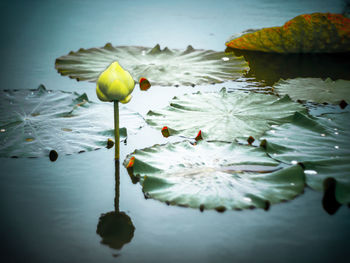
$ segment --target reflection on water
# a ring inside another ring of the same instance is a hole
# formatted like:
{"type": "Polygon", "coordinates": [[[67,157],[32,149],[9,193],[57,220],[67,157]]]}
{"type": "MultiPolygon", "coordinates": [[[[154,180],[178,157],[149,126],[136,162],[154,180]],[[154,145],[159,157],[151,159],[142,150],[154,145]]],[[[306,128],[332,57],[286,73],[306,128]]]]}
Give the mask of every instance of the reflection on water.
{"type": "Polygon", "coordinates": [[[330,178],[325,179],[323,183],[324,189],[324,193],[323,197],[322,202],[323,207],[326,212],[331,215],[335,214],[337,211],[341,206],[341,205],[336,199],[336,193],[335,195],[336,189],[336,181],[335,179],[330,177],[330,178]]]}
{"type": "Polygon", "coordinates": [[[284,79],[300,77],[331,78],[332,80],[341,79],[349,80],[350,78],[349,72],[350,68],[350,53],[336,54],[286,54],[268,53],[252,51],[245,51],[228,48],[224,51],[227,53],[233,53],[237,56],[244,56],[245,60],[249,63],[250,71],[244,76],[250,78],[254,78],[259,81],[264,81],[266,84],[271,86],[281,78],[284,79]]]}
{"type": "Polygon", "coordinates": [[[129,216],[124,212],[119,212],[120,178],[120,167],[119,161],[115,161],[115,196],[114,203],[115,211],[108,212],[101,215],[98,223],[96,232],[102,237],[101,243],[105,244],[112,248],[117,249],[121,249],[125,244],[130,242],[133,237],[135,228],[129,216]]]}

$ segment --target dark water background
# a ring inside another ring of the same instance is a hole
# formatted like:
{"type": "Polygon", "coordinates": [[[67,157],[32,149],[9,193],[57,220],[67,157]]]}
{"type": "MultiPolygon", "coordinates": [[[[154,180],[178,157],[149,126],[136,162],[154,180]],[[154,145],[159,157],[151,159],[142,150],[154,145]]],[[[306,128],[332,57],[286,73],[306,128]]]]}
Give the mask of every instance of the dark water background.
{"type": "MultiPolygon", "coordinates": [[[[136,228],[133,239],[118,252],[100,243],[101,237],[95,233],[100,214],[114,210],[113,201],[115,196],[113,150],[103,150],[61,157],[53,163],[46,158],[32,159],[16,159],[0,158],[0,215],[1,262],[333,262],[350,262],[350,209],[344,206],[332,217],[323,210],[321,203],[322,194],[306,188],[305,193],[293,201],[272,206],[269,212],[260,210],[228,211],[222,214],[211,210],[202,213],[198,210],[169,206],[154,200],[145,200],[139,185],[133,185],[125,169],[121,167],[120,196],[120,209],[128,214],[136,228]]],[[[72,50],[101,46],[108,42],[117,45],[132,45],[153,46],[158,43],[163,47],[184,48],[190,44],[196,48],[225,50],[224,42],[233,34],[247,29],[282,25],[286,21],[301,13],[322,12],[342,13],[345,4],[342,0],[332,1],[303,0],[293,1],[271,0],[233,1],[91,1],[14,1],[0,2],[0,25],[1,89],[32,89],[43,83],[48,89],[86,92],[91,100],[96,100],[94,83],[78,82],[61,76],[54,70],[54,60],[72,50]]],[[[173,95],[205,89],[219,89],[224,86],[234,89],[246,84],[231,82],[211,87],[207,86],[191,88],[154,87],[144,95],[135,90],[133,101],[127,106],[144,114],[151,108],[163,107],[173,95]]],[[[129,136],[127,145],[121,144],[121,159],[134,150],[165,141],[158,131],[145,127],[137,135],[129,136]]]]}

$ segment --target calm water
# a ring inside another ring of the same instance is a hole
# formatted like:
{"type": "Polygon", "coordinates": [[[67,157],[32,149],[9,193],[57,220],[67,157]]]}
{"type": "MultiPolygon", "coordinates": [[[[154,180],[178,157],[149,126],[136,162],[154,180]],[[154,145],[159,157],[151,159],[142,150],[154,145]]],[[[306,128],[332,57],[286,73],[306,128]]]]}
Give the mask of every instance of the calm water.
{"type": "MultiPolygon", "coordinates": [[[[350,230],[350,209],[344,206],[332,217],[323,210],[321,203],[322,195],[307,188],[304,194],[293,201],[273,206],[269,211],[253,210],[237,212],[229,211],[222,214],[212,211],[201,213],[197,210],[169,206],[154,200],[145,200],[139,185],[133,185],[125,169],[121,167],[120,182],[120,210],[126,212],[135,226],[134,238],[120,250],[114,250],[100,243],[101,237],[95,233],[100,214],[114,210],[115,192],[113,150],[103,150],[61,157],[53,164],[47,158],[31,159],[12,159],[0,158],[1,250],[2,262],[215,262],[349,262],[350,230]]],[[[163,47],[184,48],[190,44],[197,48],[225,50],[224,44],[230,35],[246,29],[280,25],[299,14],[319,11],[341,13],[344,5],[343,1],[296,0],[287,2],[278,0],[226,1],[125,1],[32,1],[0,1],[0,31],[2,38],[0,44],[2,89],[20,89],[35,88],[42,82],[48,89],[86,92],[91,100],[96,100],[93,83],[79,82],[61,76],[54,70],[54,60],[72,50],[101,46],[108,42],[118,45],[134,45],[153,46],[158,43],[163,47]]],[[[154,87],[145,95],[135,90],[134,100],[127,106],[144,114],[151,108],[163,107],[173,95],[205,89],[236,88],[246,84],[231,82],[210,87],[178,88],[154,87]]],[[[121,159],[134,150],[165,141],[158,132],[146,127],[136,135],[129,136],[127,145],[121,145],[121,159]]]]}

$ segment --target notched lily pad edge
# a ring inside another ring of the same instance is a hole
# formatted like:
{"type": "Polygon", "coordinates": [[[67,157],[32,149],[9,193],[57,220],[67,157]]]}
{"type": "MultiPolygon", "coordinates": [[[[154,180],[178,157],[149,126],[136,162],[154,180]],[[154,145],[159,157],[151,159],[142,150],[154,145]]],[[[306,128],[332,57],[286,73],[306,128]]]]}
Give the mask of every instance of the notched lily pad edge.
{"type": "MultiPolygon", "coordinates": [[[[248,144],[252,144],[256,138],[250,135],[246,137],[236,137],[233,141],[221,140],[206,140],[206,133],[201,130],[197,130],[197,135],[193,138],[188,136],[180,135],[182,132],[175,129],[169,126],[163,126],[160,131],[165,138],[172,136],[176,136],[183,139],[188,140],[194,140],[193,143],[200,140],[205,140],[208,142],[226,142],[228,143],[237,142],[242,144],[242,139],[247,140],[248,144]]],[[[192,93],[185,93],[181,96],[199,95],[204,94],[217,93],[223,95],[236,92],[235,90],[231,91],[226,88],[227,87],[223,87],[217,91],[207,91],[205,92],[199,91],[192,93]]],[[[286,101],[293,101],[288,94],[281,96],[273,92],[273,93],[265,95],[269,96],[276,97],[276,101],[272,104],[282,103],[286,101]]],[[[152,120],[147,118],[143,118],[147,124],[153,129],[158,130],[159,128],[158,124],[152,120]]],[[[175,104],[171,102],[179,97],[175,96],[169,100],[169,104],[163,109],[171,109],[175,104]]],[[[152,110],[149,110],[146,114],[146,116],[161,116],[163,115],[152,110]]],[[[305,111],[308,111],[308,108],[300,101],[296,101],[300,104],[305,108],[305,111]]],[[[237,91],[249,94],[251,92],[248,90],[239,90],[237,91]]],[[[291,117],[285,117],[284,119],[288,120],[291,117]]],[[[262,133],[259,138],[263,136],[262,133]]]]}
{"type": "MultiPolygon", "coordinates": [[[[147,180],[147,178],[152,178],[156,180],[163,180],[159,178],[155,178],[146,175],[142,177],[140,174],[134,174],[134,163],[139,161],[133,156],[137,151],[141,151],[144,149],[136,149],[131,153],[127,154],[123,162],[123,166],[124,166],[133,184],[140,183],[145,200],[152,199],[159,202],[166,204],[168,206],[174,206],[188,208],[199,209],[201,213],[205,210],[214,210],[220,213],[222,213],[228,210],[236,211],[251,210],[258,208],[268,211],[271,206],[271,202],[267,200],[263,200],[263,206],[260,207],[251,205],[247,209],[243,208],[236,208],[230,209],[225,206],[220,205],[214,208],[207,209],[203,203],[198,207],[192,207],[186,204],[179,204],[174,201],[161,201],[153,198],[148,192],[144,190],[145,183],[147,180]]],[[[274,160],[279,163],[278,168],[273,172],[276,172],[282,169],[288,169],[297,166],[301,167],[304,172],[305,167],[302,163],[292,164],[287,164],[273,158],[267,153],[266,153],[268,157],[274,160]]],[[[264,147],[261,145],[253,145],[248,142],[248,144],[244,144],[237,141],[231,142],[214,140],[210,140],[204,142],[213,143],[217,142],[229,144],[235,143],[235,144],[248,147],[260,148],[264,147]]],[[[157,146],[164,146],[170,144],[176,144],[180,143],[187,142],[194,146],[198,143],[188,140],[184,140],[173,143],[168,142],[163,144],[156,144],[150,147],[146,147],[145,149],[157,146]]],[[[301,193],[297,194],[288,200],[285,199],[273,205],[284,203],[291,201],[300,196],[304,193],[304,189],[301,193]]],[[[305,174],[303,172],[304,178],[304,188],[307,187],[305,178],[305,174]]],[[[148,166],[147,164],[142,162],[144,165],[148,166]]],[[[158,169],[150,167],[152,169],[158,169]]],[[[251,138],[249,136],[248,140],[251,138]]]]}
{"type": "MultiPolygon", "coordinates": [[[[338,209],[343,205],[347,205],[350,209],[350,202],[346,203],[341,203],[343,202],[338,201],[336,193],[337,186],[339,189],[339,183],[335,177],[329,176],[324,179],[322,183],[324,189],[320,191],[323,192],[322,205],[326,212],[331,215],[335,214],[338,209]]],[[[285,146],[273,143],[265,139],[259,140],[260,144],[259,147],[263,148],[268,156],[272,159],[277,161],[285,165],[291,165],[291,164],[281,160],[274,158],[273,155],[268,152],[268,148],[274,150],[271,150],[275,153],[282,152],[287,149],[285,146]]],[[[306,167],[309,162],[297,162],[294,164],[300,165],[304,171],[308,170],[306,167]]],[[[316,190],[309,186],[305,178],[305,187],[311,190],[317,192],[321,192],[316,190]]]]}
{"type": "MultiPolygon", "coordinates": [[[[76,79],[78,81],[84,81],[95,82],[97,77],[86,76],[94,72],[94,70],[78,69],[73,73],[70,69],[67,69],[66,65],[80,64],[81,55],[93,53],[102,53],[105,51],[111,52],[118,51],[118,48],[136,50],[144,55],[158,56],[167,55],[185,56],[195,52],[204,52],[204,59],[212,60],[213,56],[213,53],[221,53],[226,56],[225,52],[208,49],[195,49],[189,44],[186,49],[180,49],[178,48],[170,49],[166,47],[162,49],[158,43],[153,47],[146,47],[137,45],[133,46],[119,45],[121,46],[114,46],[110,43],[108,43],[104,46],[85,49],[81,48],[76,51],[71,51],[66,55],[56,58],[55,63],[55,68],[61,76],[67,76],[72,79],[76,79]]],[[[215,77],[209,79],[206,81],[186,81],[181,84],[182,85],[195,87],[197,85],[208,84],[212,84],[212,85],[236,79],[236,77],[229,78],[221,80],[215,77]]],[[[166,84],[158,84],[161,86],[172,86],[179,87],[180,83],[176,81],[166,84]]],[[[247,63],[241,68],[241,74],[245,73],[249,70],[247,63]]],[[[230,60],[225,56],[220,59],[224,61],[230,60]]],[[[114,61],[118,60],[117,54],[116,56],[115,54],[114,61]]],[[[243,56],[235,56],[236,58],[240,58],[243,56]]],[[[135,83],[139,83],[136,78],[135,83]]],[[[153,84],[158,85],[157,82],[153,84]]],[[[108,64],[104,67],[107,68],[108,64]]]]}
{"type": "MultiPolygon", "coordinates": [[[[75,109],[79,107],[83,107],[86,102],[93,104],[97,102],[90,101],[86,93],[78,94],[80,93],[58,90],[50,90],[46,88],[44,84],[40,84],[37,89],[6,89],[0,90],[0,92],[19,92],[23,91],[38,92],[44,92],[48,93],[55,92],[60,92],[66,94],[72,94],[78,96],[72,102],[76,104],[71,106],[73,106],[71,111],[63,113],[61,113],[62,117],[68,117],[72,116],[75,109]]],[[[19,159],[21,158],[34,159],[49,157],[49,159],[53,162],[58,159],[59,153],[54,149],[48,148],[45,150],[46,154],[45,156],[32,156],[20,157],[15,155],[11,156],[1,156],[0,158],[4,158],[19,159]]],[[[113,147],[114,141],[112,146],[110,139],[109,138],[105,141],[98,142],[101,146],[90,150],[82,150],[78,152],[74,153],[68,153],[63,155],[69,156],[73,154],[80,154],[86,152],[99,150],[105,148],[109,149],[113,147]]],[[[120,133],[121,137],[120,141],[126,144],[128,135],[127,134],[127,128],[125,127],[120,128],[120,133]]],[[[114,134],[114,130],[109,130],[111,131],[106,131],[101,134],[111,134],[111,138],[114,134]]],[[[4,127],[0,127],[1,128],[1,132],[5,132],[4,127]]],[[[66,129],[65,127],[61,129],[66,129]]],[[[29,142],[33,140],[28,140],[29,142]]],[[[66,130],[69,131],[69,129],[66,130]]]]}

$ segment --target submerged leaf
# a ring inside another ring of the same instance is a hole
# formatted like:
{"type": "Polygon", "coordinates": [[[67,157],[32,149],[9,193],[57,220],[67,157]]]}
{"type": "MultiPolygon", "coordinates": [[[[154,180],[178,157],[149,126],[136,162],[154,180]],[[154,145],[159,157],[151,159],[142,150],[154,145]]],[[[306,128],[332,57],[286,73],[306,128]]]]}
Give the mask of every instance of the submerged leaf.
{"type": "MultiPolygon", "coordinates": [[[[41,85],[37,90],[8,90],[0,91],[0,110],[2,113],[0,117],[0,157],[37,157],[49,155],[50,150],[55,150],[59,154],[69,154],[92,150],[106,146],[108,138],[114,135],[113,116],[113,105],[109,103],[95,103],[88,100],[86,94],[81,95],[74,93],[47,90],[41,85]]],[[[140,115],[125,108],[122,108],[120,114],[121,122],[122,126],[127,127],[129,132],[131,132],[143,125],[144,121],[140,115]]],[[[125,136],[120,139],[125,139],[126,135],[125,129],[121,128],[121,134],[125,136]]]]}
{"type": "Polygon", "coordinates": [[[228,80],[239,78],[248,67],[247,63],[241,58],[234,56],[228,56],[223,52],[218,52],[210,50],[203,50],[193,49],[190,45],[185,51],[181,50],[173,50],[171,51],[167,48],[161,50],[158,45],[152,49],[151,48],[131,46],[120,46],[114,47],[109,44],[101,48],[81,49],[76,52],[71,52],[67,55],[56,59],[55,66],[59,73],[80,80],[96,81],[100,73],[106,69],[111,63],[117,60],[123,68],[130,72],[134,79],[147,78],[154,85],[170,86],[171,85],[194,85],[206,83],[219,83],[228,80]]]}
{"type": "Polygon", "coordinates": [[[323,80],[318,78],[295,78],[297,79],[281,80],[275,84],[274,88],[279,94],[284,95],[288,94],[292,99],[297,100],[304,100],[319,103],[328,103],[339,104],[343,100],[350,102],[350,81],[346,80],[338,80],[334,81],[330,79],[323,80]]]}
{"type": "Polygon", "coordinates": [[[287,96],[279,100],[276,96],[236,91],[229,94],[224,88],[221,92],[188,94],[178,97],[174,97],[167,108],[159,111],[150,111],[147,115],[146,119],[147,123],[160,129],[165,126],[172,129],[172,134],[179,134],[193,138],[197,134],[200,129],[204,136],[208,140],[217,140],[232,141],[237,138],[248,138],[249,136],[258,137],[270,128],[270,124],[280,124],[292,117],[295,111],[306,111],[301,105],[290,100],[287,96]]]}
{"type": "Polygon", "coordinates": [[[283,53],[317,53],[350,52],[350,19],[339,14],[321,13],[308,14],[300,15],[287,22],[281,27],[264,28],[260,30],[249,32],[238,37],[233,36],[233,39],[227,42],[226,46],[236,49],[283,53]]]}
{"type": "Polygon", "coordinates": [[[345,112],[340,114],[326,114],[318,118],[308,117],[299,113],[296,113],[292,122],[281,126],[269,131],[265,137],[267,142],[265,145],[268,153],[275,159],[289,163],[301,162],[305,165],[306,182],[312,188],[319,191],[323,190],[323,182],[326,178],[333,177],[336,181],[336,198],[341,203],[350,203],[350,112],[345,112]]]}
{"type": "Polygon", "coordinates": [[[288,168],[280,169],[277,162],[267,156],[261,148],[221,142],[210,142],[200,141],[195,146],[185,140],[179,143],[153,146],[142,150],[136,150],[132,155],[127,157],[124,163],[125,167],[129,163],[129,159],[135,158],[132,170],[133,174],[140,177],[143,190],[147,196],[170,204],[202,209],[216,209],[221,212],[227,209],[243,209],[256,207],[266,209],[272,204],[292,199],[303,192],[304,186],[304,176],[303,169],[299,166],[293,166],[288,168]]]}

